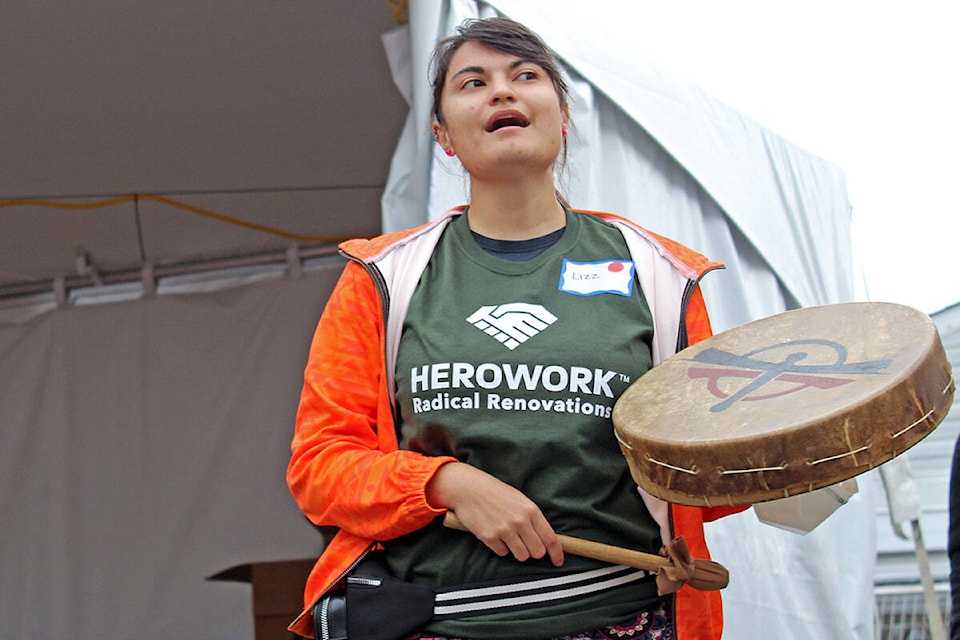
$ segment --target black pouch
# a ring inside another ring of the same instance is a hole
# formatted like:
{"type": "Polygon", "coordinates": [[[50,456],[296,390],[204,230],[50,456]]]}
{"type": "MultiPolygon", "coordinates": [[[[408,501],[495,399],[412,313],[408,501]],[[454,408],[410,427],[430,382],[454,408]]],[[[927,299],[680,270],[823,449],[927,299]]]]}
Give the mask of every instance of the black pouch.
{"type": "Polygon", "coordinates": [[[324,595],[313,607],[313,611],[316,640],[401,640],[424,626],[433,617],[435,594],[429,587],[405,582],[392,575],[380,552],[373,552],[364,559],[346,579],[345,589],[324,595]]]}

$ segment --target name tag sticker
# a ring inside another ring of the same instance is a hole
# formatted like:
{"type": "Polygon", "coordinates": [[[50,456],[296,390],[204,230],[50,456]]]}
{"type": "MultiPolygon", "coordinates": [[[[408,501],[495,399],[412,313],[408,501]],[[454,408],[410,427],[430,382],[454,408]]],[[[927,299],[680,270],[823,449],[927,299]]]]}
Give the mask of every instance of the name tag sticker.
{"type": "Polygon", "coordinates": [[[575,262],[564,258],[560,277],[559,290],[564,292],[586,296],[610,293],[625,296],[631,296],[633,287],[635,267],[633,261],[627,260],[609,260],[593,262],[575,262]]]}

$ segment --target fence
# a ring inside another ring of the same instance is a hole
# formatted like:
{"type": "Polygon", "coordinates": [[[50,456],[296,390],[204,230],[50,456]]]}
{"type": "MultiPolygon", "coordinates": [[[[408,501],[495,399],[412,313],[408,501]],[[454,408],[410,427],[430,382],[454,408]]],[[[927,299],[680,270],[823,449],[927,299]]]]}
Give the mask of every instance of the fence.
{"type": "MultiPolygon", "coordinates": [[[[932,640],[928,622],[922,587],[918,585],[886,585],[875,587],[875,636],[877,640],[932,640]]],[[[949,584],[936,584],[935,591],[944,622],[944,628],[949,630],[950,602],[949,584]]]]}

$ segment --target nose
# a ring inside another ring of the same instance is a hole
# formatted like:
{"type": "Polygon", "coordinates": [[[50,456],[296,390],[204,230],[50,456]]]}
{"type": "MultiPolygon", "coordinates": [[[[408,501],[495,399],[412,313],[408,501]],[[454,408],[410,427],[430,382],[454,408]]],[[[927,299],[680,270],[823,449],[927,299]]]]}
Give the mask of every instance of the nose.
{"type": "Polygon", "coordinates": [[[515,95],[508,79],[501,78],[493,81],[492,80],[490,97],[491,103],[496,104],[502,102],[513,102],[515,99],[515,95]]]}

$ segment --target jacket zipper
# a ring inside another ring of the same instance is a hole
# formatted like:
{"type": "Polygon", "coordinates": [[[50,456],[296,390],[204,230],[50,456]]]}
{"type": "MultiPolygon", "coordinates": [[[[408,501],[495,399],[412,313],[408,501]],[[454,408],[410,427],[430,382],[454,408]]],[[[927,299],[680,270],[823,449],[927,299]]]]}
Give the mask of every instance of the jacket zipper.
{"type": "Polygon", "coordinates": [[[330,640],[330,634],[328,617],[329,599],[324,598],[321,602],[320,619],[319,621],[320,635],[321,640],[330,640]]]}
{"type": "MultiPolygon", "coordinates": [[[[361,266],[368,274],[373,282],[381,303],[382,318],[384,329],[386,328],[389,315],[390,301],[389,289],[385,279],[379,268],[374,264],[366,262],[348,253],[341,249],[340,254],[347,259],[355,262],[361,266]]],[[[400,419],[399,407],[395,403],[391,403],[391,410],[393,421],[395,428],[399,429],[400,419]]],[[[387,346],[385,339],[384,350],[384,362],[388,361],[386,350],[387,346]]],[[[399,441],[400,434],[398,432],[397,436],[399,441]]]]}
{"type": "MultiPolygon", "coordinates": [[[[320,593],[311,608],[320,602],[358,566],[376,546],[377,542],[373,541],[361,554],[358,558],[353,561],[329,586],[320,593]]],[[[328,622],[326,618],[328,604],[324,602],[321,608],[321,619],[320,621],[321,637],[325,640],[329,639],[329,633],[328,622]]],[[[316,627],[317,622],[315,619],[314,623],[316,627]]]]}
{"type": "MultiPolygon", "coordinates": [[[[722,269],[723,267],[716,266],[708,269],[699,274],[697,278],[688,280],[683,293],[681,301],[680,324],[676,349],[677,353],[678,352],[689,346],[686,317],[693,291],[706,274],[714,270],[722,269]]],[[[672,507],[668,509],[668,519],[671,536],[675,534],[675,527],[672,507]]],[[[671,608],[676,612],[676,600],[677,594],[673,593],[668,596],[671,600],[671,608]]],[[[682,640],[680,628],[676,627],[677,640],[682,640]]],[[[677,619],[674,614],[674,621],[677,619]]]]}
{"type": "Polygon", "coordinates": [[[327,594],[347,577],[366,557],[376,546],[378,543],[374,540],[361,554],[358,558],[351,563],[337,578],[336,580],[331,583],[329,587],[322,592],[319,597],[321,598],[327,594]]]}
{"type": "Polygon", "coordinates": [[[707,269],[699,274],[697,278],[688,280],[682,295],[680,314],[680,323],[676,347],[676,353],[689,346],[689,337],[687,331],[686,317],[690,301],[694,290],[702,280],[705,275],[715,270],[724,269],[720,266],[715,266],[707,269]]]}
{"type": "Polygon", "coordinates": [[[382,319],[385,325],[388,318],[390,301],[388,287],[386,281],[378,267],[374,264],[368,263],[348,253],[341,249],[340,254],[347,259],[355,262],[361,266],[370,276],[373,281],[381,301],[382,311],[382,319]]]}

